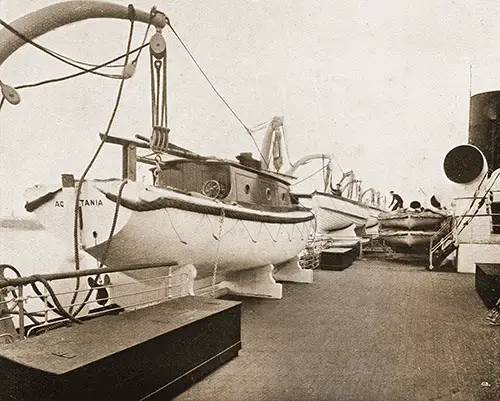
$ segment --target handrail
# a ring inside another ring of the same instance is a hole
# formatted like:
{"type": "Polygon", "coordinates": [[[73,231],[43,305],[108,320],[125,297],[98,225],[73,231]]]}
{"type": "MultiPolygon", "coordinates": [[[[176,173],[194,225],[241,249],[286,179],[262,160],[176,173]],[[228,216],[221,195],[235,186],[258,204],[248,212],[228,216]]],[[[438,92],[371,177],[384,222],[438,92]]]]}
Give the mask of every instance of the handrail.
{"type": "MultiPolygon", "coordinates": [[[[23,286],[40,281],[40,278],[44,279],[48,281],[74,278],[100,274],[137,270],[149,269],[157,267],[172,267],[178,265],[176,262],[168,262],[164,263],[148,264],[120,267],[105,267],[92,269],[80,270],[47,274],[41,274],[34,276],[11,278],[5,278],[7,277],[0,278],[0,289],[12,286],[23,286]]],[[[13,267],[10,265],[0,264],[0,269],[7,267],[13,267]]]]}
{"type": "Polygon", "coordinates": [[[452,224],[452,228],[445,225],[431,237],[429,249],[429,268],[433,269],[433,258],[434,252],[450,241],[458,236],[472,220],[475,217],[481,217],[499,215],[498,213],[477,214],[486,201],[489,194],[499,192],[499,190],[492,190],[493,186],[500,175],[500,169],[497,169],[488,180],[485,189],[481,190],[481,186],[484,180],[481,181],[475,191],[473,196],[454,198],[465,200],[470,199],[471,201],[464,212],[457,218],[455,218],[455,224],[452,224]],[[440,237],[447,228],[451,231],[433,245],[434,240],[440,237]],[[474,213],[471,212],[475,204],[477,205],[474,213]],[[479,202],[476,204],[478,198],[479,202]]]}
{"type": "MultiPolygon", "coordinates": [[[[9,320],[16,316],[18,334],[16,338],[23,339],[34,331],[47,330],[52,327],[56,328],[70,321],[81,323],[87,319],[114,312],[118,312],[145,307],[189,295],[194,295],[193,288],[194,270],[172,269],[179,264],[170,262],[161,264],[136,266],[125,268],[101,268],[14,278],[3,278],[0,282],[0,286],[3,297],[0,301],[3,305],[3,310],[0,314],[0,320],[9,320]],[[96,290],[95,299],[90,300],[87,296],[79,301],[69,300],[68,296],[73,293],[66,290],[55,292],[49,284],[48,280],[62,280],[70,278],[128,271],[159,268],[166,268],[163,274],[136,280],[119,282],[115,284],[106,283],[95,285],[89,284],[90,288],[76,290],[77,293],[89,293],[96,290]],[[38,291],[36,287],[32,288],[33,294],[25,290],[26,285],[37,281],[44,283],[44,292],[38,291]],[[79,306],[78,312],[83,312],[77,317],[65,312],[69,306],[79,306]],[[82,310],[85,305],[89,310],[82,310]]],[[[0,270],[10,268],[17,272],[13,266],[2,264],[0,270]]]]}

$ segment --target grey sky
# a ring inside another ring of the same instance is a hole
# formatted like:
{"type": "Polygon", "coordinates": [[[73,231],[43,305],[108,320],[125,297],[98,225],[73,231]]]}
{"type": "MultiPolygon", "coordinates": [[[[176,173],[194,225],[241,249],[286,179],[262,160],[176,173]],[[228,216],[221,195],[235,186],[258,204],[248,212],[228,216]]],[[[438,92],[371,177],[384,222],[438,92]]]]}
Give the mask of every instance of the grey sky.
{"type": "MultiPolygon", "coordinates": [[[[217,87],[248,126],[254,126],[276,115],[284,115],[291,156],[294,161],[308,153],[333,152],[344,170],[353,169],[366,187],[372,186],[384,192],[394,189],[408,200],[424,198],[419,189],[428,194],[446,192],[441,163],[446,151],[467,139],[469,80],[469,65],[473,65],[473,92],[498,89],[500,52],[497,42],[500,32],[499,4],[494,1],[462,0],[450,1],[395,1],[327,0],[293,1],[265,0],[155,1],[134,1],[136,8],[149,9],[153,3],[168,14],[174,26],[217,87]]],[[[22,209],[24,188],[37,183],[58,182],[61,173],[71,172],[79,176],[98,144],[98,133],[105,129],[118,88],[118,82],[87,76],[70,82],[21,91],[22,103],[14,108],[6,104],[0,115],[0,214],[22,209]]],[[[170,32],[166,29],[169,45],[169,92],[171,141],[202,153],[230,158],[242,151],[256,151],[246,133],[210,90],[170,32]]],[[[124,51],[128,32],[128,23],[101,20],[80,23],[46,35],[38,41],[65,55],[92,62],[103,62],[124,51]]],[[[139,133],[149,137],[150,107],[148,56],[144,53],[135,77],[126,84],[124,97],[112,134],[130,136],[139,133]]],[[[0,67],[0,79],[14,86],[69,73],[73,70],[26,45],[0,67]]],[[[49,0],[0,0],[0,17],[8,22],[53,2],[49,0]]],[[[118,149],[107,148],[92,171],[90,177],[116,175],[120,166],[118,149]]],[[[300,177],[318,168],[319,164],[297,171],[300,177]]],[[[304,191],[320,184],[319,178],[304,185],[304,191]]],[[[136,43],[140,43],[144,26],[137,26],[136,43]]],[[[260,144],[261,132],[255,136],[260,144]]],[[[126,5],[129,1],[114,1],[126,5]]]]}

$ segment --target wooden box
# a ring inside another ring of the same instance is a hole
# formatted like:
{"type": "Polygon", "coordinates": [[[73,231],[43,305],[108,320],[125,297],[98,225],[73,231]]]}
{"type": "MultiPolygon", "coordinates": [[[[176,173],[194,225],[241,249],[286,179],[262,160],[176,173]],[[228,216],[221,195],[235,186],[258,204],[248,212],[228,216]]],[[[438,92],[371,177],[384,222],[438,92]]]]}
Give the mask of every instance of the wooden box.
{"type": "Polygon", "coordinates": [[[221,365],[237,355],[240,348],[241,303],[197,297],[185,297],[150,307],[114,316],[106,316],[67,328],[58,329],[35,337],[0,347],[0,367],[2,378],[0,400],[111,400],[170,399],[221,365]]]}
{"type": "Polygon", "coordinates": [[[482,299],[487,308],[491,309],[500,297],[500,264],[492,264],[476,263],[476,267],[475,284],[476,290],[482,299]]]}
{"type": "Polygon", "coordinates": [[[336,270],[338,271],[343,270],[350,266],[354,261],[357,255],[356,249],[352,248],[342,248],[330,248],[322,251],[320,258],[320,268],[324,270],[336,270]]]}

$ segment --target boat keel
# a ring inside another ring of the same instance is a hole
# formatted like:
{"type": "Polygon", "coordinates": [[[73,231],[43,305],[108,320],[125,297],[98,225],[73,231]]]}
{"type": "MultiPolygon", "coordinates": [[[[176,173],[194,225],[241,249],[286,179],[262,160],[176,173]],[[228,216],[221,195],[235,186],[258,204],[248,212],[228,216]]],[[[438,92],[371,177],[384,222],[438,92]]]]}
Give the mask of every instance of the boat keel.
{"type": "Polygon", "coordinates": [[[309,269],[304,269],[300,267],[299,262],[299,257],[297,256],[283,264],[279,265],[274,273],[274,278],[278,281],[284,281],[300,283],[313,283],[313,270],[309,269]]]}
{"type": "Polygon", "coordinates": [[[228,273],[225,281],[220,284],[227,288],[230,293],[243,296],[280,299],[282,298],[282,285],[276,282],[273,276],[274,265],[270,264],[268,265],[249,270],[228,273]]]}

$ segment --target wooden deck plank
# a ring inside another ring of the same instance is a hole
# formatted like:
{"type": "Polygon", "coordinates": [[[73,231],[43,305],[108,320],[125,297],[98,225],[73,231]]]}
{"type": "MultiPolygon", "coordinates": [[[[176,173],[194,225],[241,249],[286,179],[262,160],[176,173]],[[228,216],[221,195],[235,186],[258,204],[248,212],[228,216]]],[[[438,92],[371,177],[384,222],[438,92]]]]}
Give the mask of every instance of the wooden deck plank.
{"type": "Polygon", "coordinates": [[[377,260],[355,261],[349,270],[338,272],[316,270],[314,284],[286,284],[283,300],[243,299],[242,334],[243,348],[238,357],[178,397],[176,401],[293,400],[385,401],[418,400],[486,401],[500,399],[500,328],[487,325],[485,318],[487,311],[474,289],[474,275],[430,272],[417,265],[404,265],[398,262],[377,260]],[[490,387],[482,387],[480,382],[488,382],[490,387]]]}

